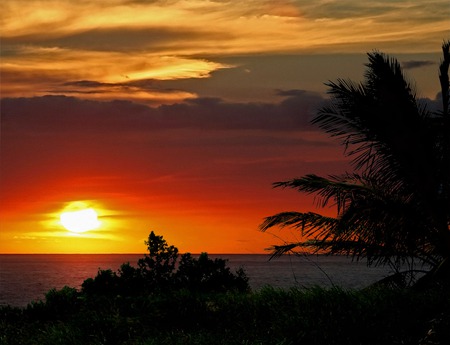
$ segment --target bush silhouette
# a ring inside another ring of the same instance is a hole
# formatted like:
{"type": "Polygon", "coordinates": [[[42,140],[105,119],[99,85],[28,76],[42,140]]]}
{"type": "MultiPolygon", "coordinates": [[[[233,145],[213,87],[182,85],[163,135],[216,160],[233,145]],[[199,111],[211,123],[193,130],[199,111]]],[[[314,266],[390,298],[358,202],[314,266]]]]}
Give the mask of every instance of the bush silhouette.
{"type": "Polygon", "coordinates": [[[45,294],[45,301],[32,302],[27,308],[28,313],[31,317],[36,316],[49,320],[63,320],[69,318],[73,314],[79,311],[81,307],[80,293],[74,288],[66,286],[59,290],[53,288],[45,294]]]}
{"type": "Polygon", "coordinates": [[[198,259],[192,258],[191,254],[187,253],[182,256],[176,276],[177,280],[181,287],[192,291],[209,292],[224,292],[228,290],[244,291],[248,290],[248,280],[242,268],[237,270],[235,275],[231,272],[229,267],[226,266],[227,261],[223,259],[217,259],[213,260],[209,258],[207,253],[202,253],[198,259]]]}
{"type": "Polygon", "coordinates": [[[187,290],[195,293],[222,292],[231,291],[244,292],[249,291],[248,278],[242,268],[233,273],[227,265],[227,260],[221,259],[210,259],[207,253],[202,253],[197,260],[189,253],[182,254],[178,263],[179,251],[175,246],[167,244],[163,237],[156,235],[152,230],[146,243],[149,254],[138,260],[137,267],[134,267],[128,263],[123,263],[117,273],[110,270],[99,270],[96,277],[86,279],[82,285],[82,294],[87,297],[97,297],[101,296],[112,297],[122,297],[139,296],[179,290],[187,290]]]}

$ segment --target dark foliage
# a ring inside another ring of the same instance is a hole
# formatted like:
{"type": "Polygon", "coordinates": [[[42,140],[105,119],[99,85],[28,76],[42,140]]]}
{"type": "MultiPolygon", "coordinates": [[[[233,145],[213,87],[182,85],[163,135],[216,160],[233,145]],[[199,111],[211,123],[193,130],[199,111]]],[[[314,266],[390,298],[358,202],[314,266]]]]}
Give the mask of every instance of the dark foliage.
{"type": "Polygon", "coordinates": [[[206,293],[232,291],[245,292],[249,290],[248,280],[243,269],[239,269],[233,274],[224,259],[210,259],[206,253],[202,253],[197,260],[189,253],[183,254],[178,262],[179,255],[176,247],[168,245],[162,236],[157,236],[152,230],[145,244],[147,245],[149,254],[138,261],[138,266],[134,267],[128,263],[123,264],[117,273],[110,270],[100,270],[96,277],[85,280],[82,286],[82,293],[87,298],[101,296],[113,297],[142,296],[159,293],[168,293],[178,290],[186,289],[192,292],[206,293]]]}
{"type": "Polygon", "coordinates": [[[275,187],[294,188],[301,192],[315,194],[320,206],[337,206],[337,217],[327,217],[311,212],[283,212],[266,218],[260,229],[264,231],[274,226],[293,227],[299,230],[304,241],[273,247],[274,256],[280,255],[295,248],[332,254],[345,254],[358,258],[368,258],[368,264],[388,264],[397,272],[407,263],[410,270],[404,274],[412,274],[415,263],[431,268],[427,279],[450,283],[450,116],[448,107],[449,93],[448,71],[450,60],[450,41],[443,44],[444,57],[440,67],[439,78],[442,90],[442,111],[432,113],[417,100],[412,84],[408,83],[398,62],[379,52],[370,53],[364,81],[359,84],[343,79],[328,83],[331,99],[328,105],[320,110],[313,122],[326,132],[340,141],[354,164],[355,172],[337,176],[322,177],[311,174],[288,181],[275,183],[275,187]]]}
{"type": "Polygon", "coordinates": [[[90,344],[116,345],[205,344],[211,345],[256,344],[260,345],[277,344],[331,344],[415,344],[444,344],[449,335],[450,295],[440,286],[421,291],[392,289],[382,285],[359,291],[346,291],[336,288],[326,290],[321,288],[278,290],[268,287],[259,291],[249,292],[247,278],[241,269],[233,275],[223,259],[211,260],[205,252],[197,258],[185,253],[178,262],[178,249],[168,245],[162,237],[151,233],[148,241],[149,255],[139,261],[138,265],[123,264],[118,271],[102,270],[93,278],[86,279],[80,291],[66,286],[60,290],[52,289],[45,296],[45,300],[31,303],[25,309],[0,307],[0,345],[62,344],[67,345],[90,344]]]}
{"type": "Polygon", "coordinates": [[[283,290],[267,288],[251,293],[240,293],[234,292],[207,294],[192,293],[186,290],[174,291],[170,294],[155,294],[150,296],[101,298],[86,301],[82,299],[75,309],[64,311],[66,306],[71,304],[73,291],[65,288],[58,293],[62,304],[55,307],[55,300],[32,305],[25,309],[5,307],[0,308],[0,344],[63,344],[68,345],[75,344],[232,344],[347,344],[446,344],[449,336],[450,300],[448,295],[439,289],[423,291],[390,289],[377,287],[360,291],[346,291],[335,288],[329,290],[320,288],[283,290]]]}

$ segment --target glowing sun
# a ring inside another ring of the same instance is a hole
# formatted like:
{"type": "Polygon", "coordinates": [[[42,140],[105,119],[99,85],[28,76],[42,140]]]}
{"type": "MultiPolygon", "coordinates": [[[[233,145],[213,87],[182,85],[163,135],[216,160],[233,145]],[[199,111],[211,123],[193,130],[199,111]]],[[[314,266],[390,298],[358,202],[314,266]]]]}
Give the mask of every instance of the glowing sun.
{"type": "Polygon", "coordinates": [[[72,211],[68,211],[61,213],[60,218],[61,225],[69,231],[76,233],[81,233],[98,228],[100,225],[97,214],[95,210],[91,208],[87,208],[79,210],[72,211]]]}

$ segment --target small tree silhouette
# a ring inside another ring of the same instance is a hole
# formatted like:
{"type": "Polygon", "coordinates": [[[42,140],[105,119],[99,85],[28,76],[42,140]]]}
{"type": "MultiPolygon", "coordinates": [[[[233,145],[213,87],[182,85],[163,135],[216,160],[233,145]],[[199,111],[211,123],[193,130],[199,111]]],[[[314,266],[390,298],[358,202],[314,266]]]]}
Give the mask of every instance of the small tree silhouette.
{"type": "Polygon", "coordinates": [[[178,257],[178,249],[172,245],[169,246],[162,236],[158,236],[152,230],[148,237],[148,241],[145,241],[149,254],[142,259],[139,259],[138,264],[143,279],[150,290],[163,289],[172,284],[172,280],[178,257]]]}
{"type": "Polygon", "coordinates": [[[99,270],[97,276],[93,278],[86,279],[82,285],[82,291],[85,295],[97,297],[102,296],[135,296],[159,293],[166,293],[184,289],[193,292],[223,292],[231,290],[242,292],[249,291],[248,279],[243,269],[238,269],[234,275],[227,265],[227,260],[221,259],[211,260],[205,252],[196,259],[189,253],[184,253],[178,263],[179,251],[175,246],[167,244],[165,239],[151,231],[147,241],[145,241],[149,254],[138,260],[138,267],[134,267],[127,263],[123,264],[117,273],[110,270],[99,270]]]}

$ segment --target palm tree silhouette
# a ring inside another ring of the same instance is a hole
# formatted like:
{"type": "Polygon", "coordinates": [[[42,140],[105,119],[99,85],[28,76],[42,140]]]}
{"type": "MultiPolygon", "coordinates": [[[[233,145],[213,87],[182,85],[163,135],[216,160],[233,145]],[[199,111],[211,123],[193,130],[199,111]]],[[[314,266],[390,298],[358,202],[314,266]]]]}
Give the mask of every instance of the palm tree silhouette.
{"type": "Polygon", "coordinates": [[[366,257],[369,264],[388,264],[397,270],[402,264],[409,263],[409,274],[413,271],[413,263],[419,261],[431,267],[429,275],[445,275],[450,279],[450,135],[449,86],[450,40],[443,44],[443,59],[440,65],[440,81],[442,92],[442,111],[433,113],[417,100],[413,86],[407,82],[398,61],[379,52],[369,53],[364,82],[359,84],[341,79],[327,84],[331,98],[330,103],[319,111],[313,122],[333,137],[338,138],[344,146],[346,155],[351,157],[355,172],[336,176],[320,177],[313,174],[283,182],[274,183],[274,187],[293,188],[303,192],[315,194],[322,207],[333,203],[337,208],[337,217],[326,217],[316,213],[284,212],[266,218],[260,227],[263,232],[274,226],[298,228],[305,240],[272,247],[274,257],[296,248],[332,254],[344,254],[359,258],[366,257]]]}

